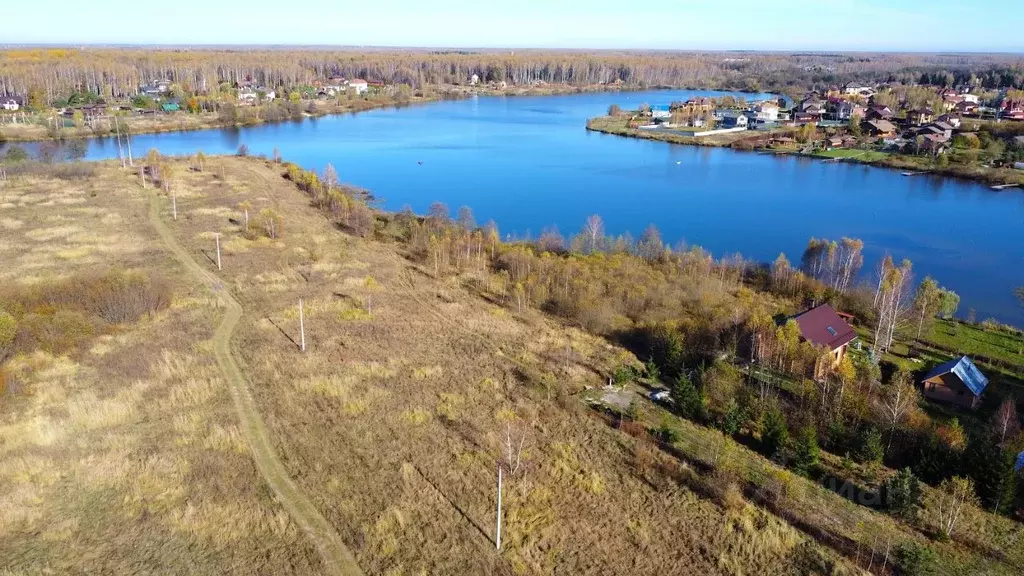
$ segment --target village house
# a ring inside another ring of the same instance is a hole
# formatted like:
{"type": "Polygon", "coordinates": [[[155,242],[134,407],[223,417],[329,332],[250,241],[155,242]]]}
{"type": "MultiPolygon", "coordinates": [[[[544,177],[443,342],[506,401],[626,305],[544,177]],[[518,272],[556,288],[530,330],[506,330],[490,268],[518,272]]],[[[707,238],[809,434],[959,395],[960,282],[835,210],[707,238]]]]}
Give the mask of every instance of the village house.
{"type": "Polygon", "coordinates": [[[943,122],[934,122],[920,128],[917,133],[921,135],[927,136],[931,135],[940,136],[945,140],[949,140],[952,136],[953,127],[943,122]]]}
{"type": "Polygon", "coordinates": [[[949,114],[944,114],[935,119],[937,122],[945,124],[950,126],[954,129],[960,128],[961,124],[961,117],[949,114]]]}
{"type": "Polygon", "coordinates": [[[751,110],[753,116],[750,120],[754,120],[760,123],[773,123],[778,121],[780,108],[776,103],[769,101],[764,102],[760,102],[754,105],[751,110]]]}
{"type": "Polygon", "coordinates": [[[368,91],[369,87],[368,82],[362,79],[354,79],[349,82],[348,86],[352,88],[355,94],[359,95],[364,93],[368,91]]]}
{"type": "Polygon", "coordinates": [[[966,93],[962,93],[964,94],[960,94],[964,102],[971,103],[976,105],[979,104],[979,99],[978,95],[974,94],[966,93]]]}
{"type": "Polygon", "coordinates": [[[17,98],[13,97],[4,97],[0,99],[0,109],[7,111],[17,111],[21,106],[20,102],[17,98]]]}
{"type": "Polygon", "coordinates": [[[890,120],[894,118],[895,114],[888,106],[873,106],[867,111],[866,119],[871,120],[890,120]]]}
{"type": "Polygon", "coordinates": [[[846,99],[838,98],[831,98],[828,104],[828,110],[832,119],[838,121],[848,121],[855,116],[863,118],[866,114],[866,108],[860,104],[846,99]]]}
{"type": "Polygon", "coordinates": [[[958,104],[955,109],[956,112],[962,115],[966,115],[970,116],[978,114],[979,108],[978,104],[966,101],[965,101],[958,104]]]}
{"type": "Polygon", "coordinates": [[[692,98],[684,102],[680,108],[685,112],[690,112],[699,115],[703,115],[714,110],[714,102],[712,98],[708,97],[699,97],[695,98],[692,98]]]}
{"type": "Polygon", "coordinates": [[[926,398],[955,405],[960,407],[974,409],[980,405],[982,395],[988,384],[988,380],[968,357],[964,356],[938,365],[925,376],[922,382],[923,393],[926,398]]]}
{"type": "Polygon", "coordinates": [[[941,135],[937,134],[928,134],[924,136],[919,148],[919,152],[926,153],[936,156],[944,153],[949,148],[949,140],[941,135]]]}
{"type": "Polygon", "coordinates": [[[931,122],[934,118],[934,113],[929,107],[920,109],[908,111],[906,116],[908,124],[914,126],[920,126],[931,122]]]}
{"type": "Polygon", "coordinates": [[[726,110],[715,114],[720,117],[721,124],[723,128],[744,128],[748,126],[749,121],[744,111],[726,110]]]}
{"type": "Polygon", "coordinates": [[[880,138],[889,138],[894,137],[897,133],[897,127],[887,120],[881,119],[874,119],[862,122],[862,127],[866,133],[872,136],[880,138]]]}
{"type": "Polygon", "coordinates": [[[793,318],[799,327],[802,339],[817,347],[826,349],[829,353],[829,358],[827,362],[820,360],[816,363],[813,369],[814,378],[819,378],[830,369],[839,365],[846,353],[848,345],[856,338],[856,332],[828,303],[817,306],[799,314],[793,318]]]}
{"type": "Polygon", "coordinates": [[[846,84],[843,89],[843,93],[847,95],[858,96],[866,98],[873,96],[876,92],[872,87],[859,83],[851,81],[846,84]]]}

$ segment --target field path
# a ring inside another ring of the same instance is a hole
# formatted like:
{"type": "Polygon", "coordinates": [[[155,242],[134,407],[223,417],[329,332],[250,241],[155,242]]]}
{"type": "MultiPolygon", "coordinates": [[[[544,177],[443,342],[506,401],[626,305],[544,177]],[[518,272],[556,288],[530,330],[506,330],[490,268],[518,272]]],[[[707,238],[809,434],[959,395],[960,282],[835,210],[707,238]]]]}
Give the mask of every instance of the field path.
{"type": "Polygon", "coordinates": [[[309,499],[291,479],[271,444],[267,430],[250,392],[248,384],[231,352],[230,343],[234,330],[243,313],[243,308],[225,287],[219,278],[199,264],[178,242],[160,216],[159,194],[153,193],[150,199],[149,218],[164,244],[195,277],[208,285],[226,306],[226,314],[212,336],[216,360],[229,387],[242,430],[260,472],[280,503],[317,546],[329,573],[344,576],[363,576],[362,572],[353,555],[330,524],[309,499]]]}

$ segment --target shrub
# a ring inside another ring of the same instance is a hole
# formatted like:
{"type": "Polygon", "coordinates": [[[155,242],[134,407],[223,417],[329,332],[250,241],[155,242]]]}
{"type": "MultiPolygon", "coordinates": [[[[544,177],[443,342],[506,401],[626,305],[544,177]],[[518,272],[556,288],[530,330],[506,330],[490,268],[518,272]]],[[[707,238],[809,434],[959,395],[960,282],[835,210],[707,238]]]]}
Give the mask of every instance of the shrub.
{"type": "Polygon", "coordinates": [[[905,576],[924,576],[933,574],[938,558],[935,552],[929,547],[913,542],[906,542],[898,545],[893,552],[893,559],[899,574],[905,576]]]}
{"type": "Polygon", "coordinates": [[[627,365],[619,365],[615,370],[613,376],[614,382],[617,384],[622,384],[631,380],[634,376],[632,368],[627,365]]]}
{"type": "Polygon", "coordinates": [[[4,361],[13,349],[15,339],[17,335],[17,322],[14,317],[2,309],[0,309],[0,364],[4,361]]]}
{"type": "Polygon", "coordinates": [[[669,424],[668,420],[663,420],[655,435],[659,441],[671,445],[678,441],[680,438],[679,432],[669,424]]]}
{"type": "Polygon", "coordinates": [[[247,145],[243,143],[238,148],[236,154],[240,157],[247,157],[249,153],[249,149],[247,145]]]}
{"type": "Polygon", "coordinates": [[[104,320],[111,323],[126,323],[135,321],[145,315],[167,307],[170,303],[171,287],[161,278],[152,278],[144,273],[114,269],[87,283],[82,289],[86,308],[104,320]]]}

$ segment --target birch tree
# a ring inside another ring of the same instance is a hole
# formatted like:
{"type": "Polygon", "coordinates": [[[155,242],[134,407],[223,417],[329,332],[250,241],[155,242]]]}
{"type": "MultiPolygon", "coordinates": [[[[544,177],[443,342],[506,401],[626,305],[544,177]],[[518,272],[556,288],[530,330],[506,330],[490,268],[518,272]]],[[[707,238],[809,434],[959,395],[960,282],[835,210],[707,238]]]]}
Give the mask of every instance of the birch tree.
{"type": "Polygon", "coordinates": [[[1001,447],[1006,443],[1007,439],[1013,438],[1020,430],[1020,423],[1018,414],[1016,410],[1016,401],[1015,397],[1011,395],[1004,400],[997,411],[993,416],[990,422],[990,429],[994,437],[998,439],[998,443],[1001,447]]]}
{"type": "Polygon", "coordinates": [[[910,374],[900,369],[895,375],[892,383],[884,395],[880,405],[881,411],[889,428],[889,437],[886,449],[887,454],[891,447],[893,438],[898,428],[902,425],[917,406],[918,394],[916,387],[910,374]]]}
{"type": "Polygon", "coordinates": [[[919,286],[915,295],[913,305],[918,321],[917,338],[920,339],[924,329],[926,321],[932,318],[939,310],[941,302],[941,292],[937,283],[929,276],[924,279],[919,286]]]}
{"type": "Polygon", "coordinates": [[[940,530],[948,538],[952,537],[955,530],[965,513],[969,508],[978,504],[973,481],[967,478],[955,476],[942,482],[936,494],[935,503],[935,512],[940,530]]]}

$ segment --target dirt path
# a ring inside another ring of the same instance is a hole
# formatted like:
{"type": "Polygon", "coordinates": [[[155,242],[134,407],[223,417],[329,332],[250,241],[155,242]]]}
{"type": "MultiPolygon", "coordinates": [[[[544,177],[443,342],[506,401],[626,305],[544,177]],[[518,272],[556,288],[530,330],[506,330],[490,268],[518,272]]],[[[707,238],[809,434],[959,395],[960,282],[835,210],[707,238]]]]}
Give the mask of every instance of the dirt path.
{"type": "Polygon", "coordinates": [[[260,473],[273,491],[276,498],[298,524],[317,545],[328,573],[346,576],[363,576],[362,572],[353,555],[327,520],[291,479],[273,448],[266,427],[251,395],[248,384],[231,353],[230,342],[234,330],[243,313],[242,307],[224,286],[218,277],[200,265],[177,241],[165,223],[160,219],[160,197],[155,193],[150,197],[149,218],[164,244],[195,277],[210,286],[226,307],[226,314],[213,335],[215,357],[231,393],[242,431],[249,445],[260,473]]]}

